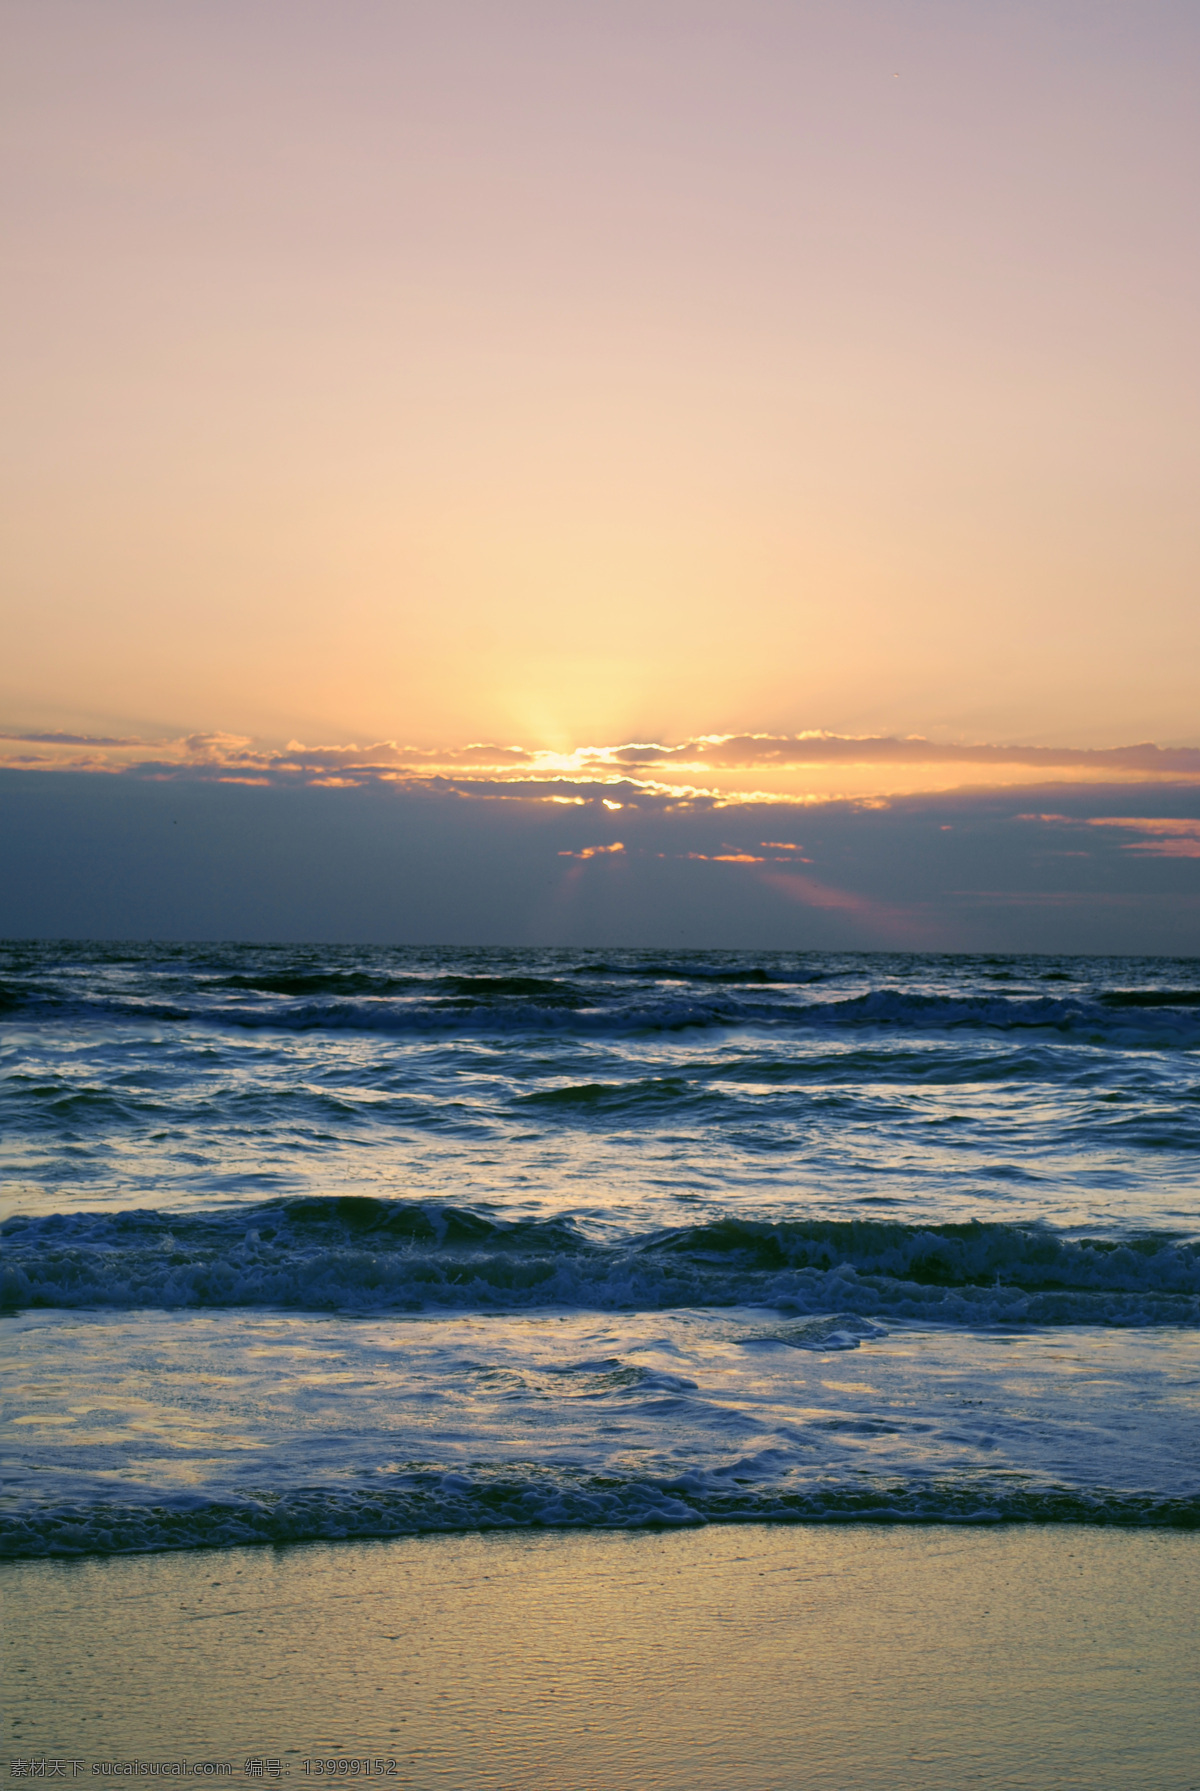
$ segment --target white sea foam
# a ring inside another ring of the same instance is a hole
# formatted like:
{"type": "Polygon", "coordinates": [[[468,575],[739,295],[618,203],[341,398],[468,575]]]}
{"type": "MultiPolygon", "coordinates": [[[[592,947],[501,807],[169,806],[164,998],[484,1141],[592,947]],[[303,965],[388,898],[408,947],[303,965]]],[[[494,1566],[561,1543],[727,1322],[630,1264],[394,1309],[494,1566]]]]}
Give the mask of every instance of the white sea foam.
{"type": "Polygon", "coordinates": [[[1200,1243],[1160,1233],[1117,1240],[1066,1236],[1045,1228],[977,1224],[922,1226],[867,1221],[845,1222],[725,1220],[596,1244],[569,1222],[501,1222],[471,1211],[425,1203],[337,1197],[265,1203],[206,1215],[144,1212],[60,1215],[7,1222],[0,1297],[9,1309],[47,1306],[141,1308],[274,1306],[316,1310],[516,1309],[550,1305],[590,1309],[769,1304],[794,1313],[849,1313],[972,1325],[1037,1323],[1200,1324],[1200,1243]]]}
{"type": "Polygon", "coordinates": [[[741,1308],[718,1314],[473,1316],[399,1321],[232,1314],[37,1316],[16,1320],[10,1366],[13,1447],[5,1497],[4,1544],[11,1553],[63,1553],[515,1525],[631,1526],[722,1521],[1057,1521],[1197,1525],[1200,1500],[1193,1445],[1197,1412],[1194,1342],[1188,1334],[1096,1331],[988,1335],[907,1327],[891,1331],[843,1312],[800,1323],[741,1308]]]}
{"type": "Polygon", "coordinates": [[[461,1476],[428,1473],[401,1491],[350,1494],[321,1490],[259,1498],[77,1503],[69,1501],[16,1515],[0,1528],[0,1558],[37,1558],[190,1549],[499,1529],[653,1529],[694,1527],[712,1523],[1035,1524],[1058,1523],[1193,1530],[1200,1527],[1200,1499],[1085,1492],[1051,1485],[1019,1488],[985,1479],[915,1487],[885,1481],[809,1491],[706,1495],[690,1484],[567,1480],[562,1476],[461,1476]]]}

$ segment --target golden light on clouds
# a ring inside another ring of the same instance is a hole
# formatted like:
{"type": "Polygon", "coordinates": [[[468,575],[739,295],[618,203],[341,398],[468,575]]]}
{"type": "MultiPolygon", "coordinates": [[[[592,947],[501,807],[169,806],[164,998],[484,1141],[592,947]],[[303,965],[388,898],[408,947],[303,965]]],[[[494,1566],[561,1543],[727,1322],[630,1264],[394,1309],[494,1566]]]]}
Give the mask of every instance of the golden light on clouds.
{"type": "MultiPolygon", "coordinates": [[[[937,743],[915,737],[711,735],[673,746],[642,742],[551,751],[533,746],[482,744],[427,749],[386,740],[363,746],[312,746],[295,739],[280,747],[234,734],[199,734],[166,740],[45,733],[0,736],[0,767],[48,772],[71,770],[254,783],[292,783],[345,788],[380,783],[573,805],[591,801],[612,817],[643,799],[710,806],[771,804],[801,806],[841,800],[871,806],[913,795],[969,790],[981,793],[1036,785],[1174,787],[1200,786],[1200,748],[1164,749],[1146,744],[1106,750],[937,743]]],[[[1188,856],[1191,846],[1166,842],[1145,849],[1188,856]]],[[[797,851],[796,842],[762,841],[764,850],[797,851]]],[[[1097,822],[1154,831],[1158,822],[1097,822]]],[[[1163,831],[1187,832],[1192,824],[1163,824],[1163,831]]],[[[1063,818],[1044,814],[1020,818],[1053,821],[1063,818]]]]}

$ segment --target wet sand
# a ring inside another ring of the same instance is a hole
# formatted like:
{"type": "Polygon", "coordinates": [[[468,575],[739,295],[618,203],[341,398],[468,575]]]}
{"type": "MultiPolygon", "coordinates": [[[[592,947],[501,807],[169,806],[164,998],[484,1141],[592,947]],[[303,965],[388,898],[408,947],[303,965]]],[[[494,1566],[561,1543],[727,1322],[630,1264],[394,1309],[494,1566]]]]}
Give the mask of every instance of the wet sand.
{"type": "Polygon", "coordinates": [[[1200,1589],[1200,1539],[1190,1534],[1064,1528],[745,1527],[652,1534],[524,1532],[18,1564],[5,1567],[8,1760],[58,1759],[66,1779],[150,1783],[150,1774],[95,1771],[112,1763],[187,1765],[187,1778],[298,1785],[370,1776],[370,1783],[458,1791],[915,1791],[986,1787],[1002,1791],[1193,1791],[1200,1786],[1200,1691],[1195,1623],[1200,1589]]]}

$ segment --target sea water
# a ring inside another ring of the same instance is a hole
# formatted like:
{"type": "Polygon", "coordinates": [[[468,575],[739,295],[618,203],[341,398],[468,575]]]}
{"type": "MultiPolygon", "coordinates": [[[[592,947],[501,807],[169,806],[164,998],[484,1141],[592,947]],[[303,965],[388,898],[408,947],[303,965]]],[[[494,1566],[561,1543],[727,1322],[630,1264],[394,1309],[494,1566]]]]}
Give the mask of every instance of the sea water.
{"type": "Polygon", "coordinates": [[[0,948],[0,1163],[5,1199],[2,1282],[11,1437],[1,1519],[9,1556],[63,1556],[456,1530],[670,1527],[741,1521],[1033,1521],[1194,1528],[1200,1520],[1200,960],[19,943],[0,948]]]}

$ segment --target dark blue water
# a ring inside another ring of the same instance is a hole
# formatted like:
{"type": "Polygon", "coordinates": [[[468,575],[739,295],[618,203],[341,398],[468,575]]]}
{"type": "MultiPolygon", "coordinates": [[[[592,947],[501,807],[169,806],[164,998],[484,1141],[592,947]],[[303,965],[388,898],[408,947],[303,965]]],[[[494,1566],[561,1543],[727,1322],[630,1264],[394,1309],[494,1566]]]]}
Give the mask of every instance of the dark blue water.
{"type": "Polygon", "coordinates": [[[3,1276],[19,1444],[5,1521],[16,1552],[66,1552],[512,1522],[701,1522],[724,1516],[1069,1517],[1077,1521],[1192,1522],[1198,1512],[1195,1434],[1200,1302],[1200,962],[913,956],[16,944],[0,949],[0,1125],[6,1213],[3,1276]]]}

